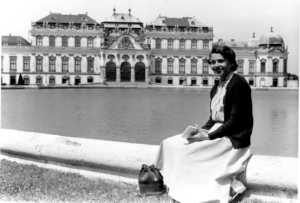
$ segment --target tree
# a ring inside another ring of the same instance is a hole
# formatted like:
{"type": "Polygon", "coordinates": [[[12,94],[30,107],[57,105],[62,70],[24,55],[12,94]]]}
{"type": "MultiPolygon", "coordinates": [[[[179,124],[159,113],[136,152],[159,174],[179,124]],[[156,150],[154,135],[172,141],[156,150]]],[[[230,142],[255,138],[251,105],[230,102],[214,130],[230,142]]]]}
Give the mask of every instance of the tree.
{"type": "Polygon", "coordinates": [[[24,85],[24,81],[21,74],[20,75],[18,81],[18,85],[24,85]]]}

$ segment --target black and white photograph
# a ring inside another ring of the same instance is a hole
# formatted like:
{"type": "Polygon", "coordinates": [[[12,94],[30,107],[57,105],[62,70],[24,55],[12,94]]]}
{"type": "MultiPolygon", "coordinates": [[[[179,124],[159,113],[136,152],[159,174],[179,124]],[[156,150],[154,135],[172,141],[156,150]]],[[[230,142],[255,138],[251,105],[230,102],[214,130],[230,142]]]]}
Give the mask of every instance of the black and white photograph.
{"type": "Polygon", "coordinates": [[[299,109],[299,0],[84,0],[1,0],[1,75],[0,202],[109,203],[298,203],[299,109]]]}

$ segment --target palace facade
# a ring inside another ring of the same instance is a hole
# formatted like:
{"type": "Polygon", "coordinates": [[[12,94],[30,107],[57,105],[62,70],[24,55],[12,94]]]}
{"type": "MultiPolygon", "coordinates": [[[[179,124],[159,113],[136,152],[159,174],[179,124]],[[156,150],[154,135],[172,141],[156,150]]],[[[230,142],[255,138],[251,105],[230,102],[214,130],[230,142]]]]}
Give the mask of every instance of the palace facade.
{"type": "Polygon", "coordinates": [[[207,61],[213,45],[220,44],[232,47],[236,51],[238,66],[237,73],[243,75],[251,86],[258,87],[267,86],[282,87],[286,86],[288,51],[281,36],[273,32],[267,33],[260,38],[253,37],[244,41],[227,41],[219,40],[213,44],[213,28],[206,25],[193,17],[173,18],[160,16],[152,22],[145,25],[131,14],[131,10],[127,13],[116,13],[115,8],[111,17],[99,24],[86,14],[70,15],[65,15],[57,13],[51,13],[47,16],[33,23],[30,32],[30,42],[18,36],[2,36],[1,73],[1,82],[10,85],[17,84],[21,75],[26,85],[57,85],[66,84],[77,85],[81,84],[122,83],[147,83],[149,79],[153,83],[169,85],[188,85],[211,86],[219,79],[210,68],[207,61]]]}

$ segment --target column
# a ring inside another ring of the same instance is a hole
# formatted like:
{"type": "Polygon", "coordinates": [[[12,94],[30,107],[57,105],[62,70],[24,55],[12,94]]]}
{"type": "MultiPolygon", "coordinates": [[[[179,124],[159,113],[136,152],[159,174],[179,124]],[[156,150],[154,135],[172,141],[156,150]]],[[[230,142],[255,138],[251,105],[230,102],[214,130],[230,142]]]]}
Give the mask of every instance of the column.
{"type": "Polygon", "coordinates": [[[68,60],[69,68],[68,66],[69,73],[71,73],[75,72],[74,67],[74,55],[73,54],[69,54],[69,62],[68,60]]]}
{"type": "Polygon", "coordinates": [[[49,59],[48,54],[43,54],[43,72],[49,72],[49,59]]]}
{"type": "Polygon", "coordinates": [[[160,73],[165,74],[167,73],[167,58],[163,56],[162,59],[162,72],[160,73]]]}
{"type": "Polygon", "coordinates": [[[283,57],[280,57],[279,60],[279,68],[278,72],[283,73],[283,57]]]}
{"type": "Polygon", "coordinates": [[[187,56],[186,59],[186,68],[185,72],[186,74],[190,74],[191,72],[191,60],[190,56],[187,56]]]}
{"type": "Polygon", "coordinates": [[[176,57],[174,57],[174,63],[173,68],[174,74],[179,74],[179,60],[178,56],[176,57]]]}
{"type": "Polygon", "coordinates": [[[145,82],[148,83],[148,78],[150,74],[149,73],[150,68],[151,67],[147,66],[145,68],[145,82]]]}
{"type": "Polygon", "coordinates": [[[82,65],[81,69],[82,73],[87,73],[87,56],[86,55],[82,55],[82,59],[81,63],[82,61],[82,65]]]}
{"type": "Polygon", "coordinates": [[[32,54],[30,58],[31,58],[30,61],[30,72],[35,72],[36,70],[36,58],[35,54],[32,54]]]}
{"type": "Polygon", "coordinates": [[[203,65],[202,56],[198,56],[197,67],[197,74],[203,74],[203,65]]]}
{"type": "Polygon", "coordinates": [[[119,64],[116,68],[116,82],[120,82],[120,67],[119,64]]]}
{"type": "Polygon", "coordinates": [[[131,67],[131,82],[135,82],[135,71],[134,67],[131,67]]]}

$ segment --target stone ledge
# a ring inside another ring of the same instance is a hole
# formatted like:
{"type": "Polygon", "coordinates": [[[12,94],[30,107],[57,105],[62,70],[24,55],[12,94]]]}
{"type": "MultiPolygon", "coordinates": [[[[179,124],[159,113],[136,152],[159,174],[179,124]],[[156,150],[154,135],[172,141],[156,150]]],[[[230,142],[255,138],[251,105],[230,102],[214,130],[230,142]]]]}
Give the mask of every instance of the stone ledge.
{"type": "MultiPolygon", "coordinates": [[[[123,180],[129,184],[137,183],[136,179],[142,164],[151,164],[159,146],[118,142],[67,137],[37,133],[19,131],[13,130],[1,129],[2,138],[1,147],[1,152],[24,160],[28,158],[41,161],[41,163],[50,165],[54,163],[59,163],[67,168],[72,167],[79,168],[86,171],[90,170],[104,175],[100,176],[105,179],[119,180],[123,180]]],[[[244,196],[251,197],[259,196],[267,198],[278,198],[284,200],[296,200],[298,189],[297,177],[298,168],[297,163],[298,159],[294,158],[254,155],[252,155],[245,172],[241,173],[238,177],[248,188],[244,196]]]]}

